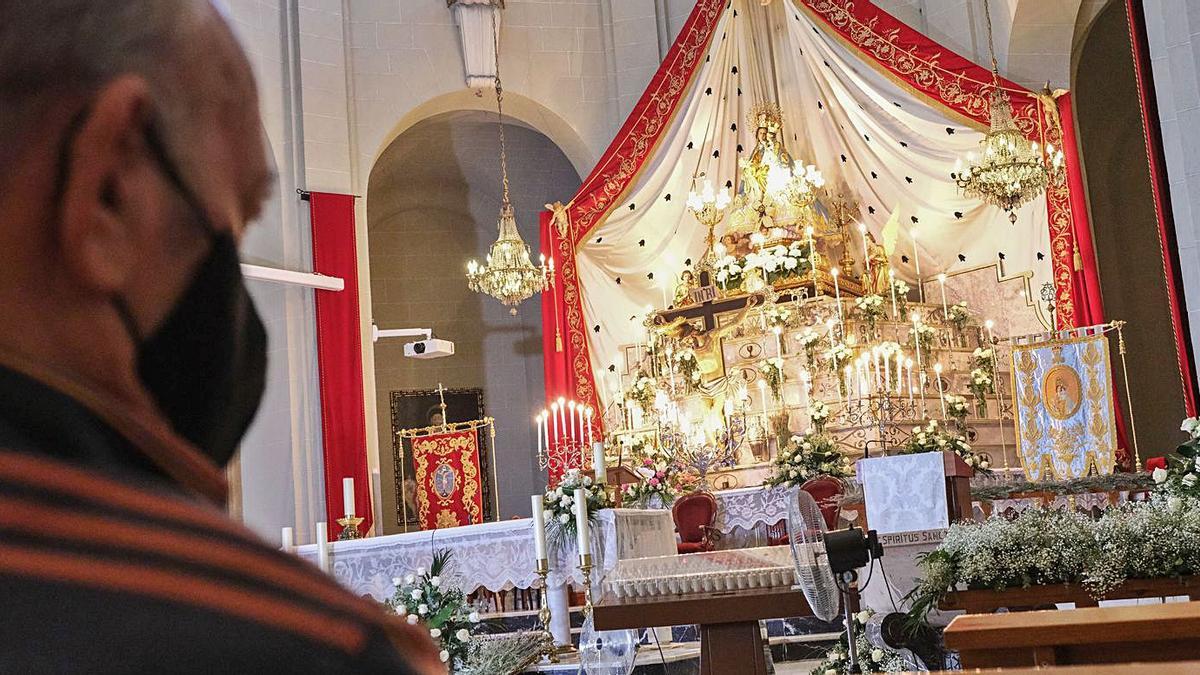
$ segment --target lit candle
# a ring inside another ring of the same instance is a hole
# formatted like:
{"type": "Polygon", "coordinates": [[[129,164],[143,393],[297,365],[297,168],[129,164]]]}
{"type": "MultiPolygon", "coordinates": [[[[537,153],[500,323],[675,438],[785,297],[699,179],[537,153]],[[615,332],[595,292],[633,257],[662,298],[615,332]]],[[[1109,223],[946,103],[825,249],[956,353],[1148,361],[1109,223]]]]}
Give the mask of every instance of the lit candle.
{"type": "Polygon", "coordinates": [[[903,370],[903,352],[898,349],[896,355],[896,373],[895,392],[897,395],[901,394],[901,382],[903,370]]]}
{"type": "Polygon", "coordinates": [[[916,355],[916,363],[918,371],[918,387],[921,406],[921,413],[920,418],[924,419],[924,373],[921,356],[921,343],[919,327],[921,326],[920,313],[915,311],[911,314],[914,328],[914,340],[916,355]]]}
{"type": "Polygon", "coordinates": [[[327,522],[318,522],[316,525],[316,535],[318,567],[322,572],[329,573],[331,568],[328,535],[327,522]]]}
{"type": "Polygon", "coordinates": [[[891,388],[891,361],[889,356],[885,352],[882,356],[882,360],[884,365],[883,392],[886,395],[891,388]]]}
{"type": "Polygon", "coordinates": [[[810,253],[810,263],[812,270],[812,274],[814,282],[814,295],[820,295],[820,287],[817,278],[817,260],[815,254],[815,246],[814,229],[811,225],[806,227],[806,233],[808,237],[810,253]]]}
{"type": "Polygon", "coordinates": [[[776,325],[773,329],[777,350],[777,356],[782,357],[781,334],[782,328],[776,325]]]}
{"type": "Polygon", "coordinates": [[[917,247],[917,228],[914,226],[911,230],[911,235],[913,243],[913,257],[915,268],[917,286],[919,293],[919,301],[924,302],[925,300],[921,276],[919,260],[920,256],[917,247]]]}
{"type": "Polygon", "coordinates": [[[543,416],[540,412],[535,418],[535,424],[537,436],[538,454],[540,458],[544,450],[542,432],[543,416]]]}
{"type": "Polygon", "coordinates": [[[941,406],[943,420],[945,420],[947,416],[944,391],[941,378],[942,366],[940,362],[933,365],[933,369],[935,374],[941,406]]]}
{"type": "Polygon", "coordinates": [[[559,411],[559,406],[558,402],[552,402],[551,409],[553,420],[554,436],[553,436],[555,445],[559,442],[560,432],[559,422],[560,418],[559,411]]]}
{"type": "Polygon", "coordinates": [[[875,385],[876,390],[881,389],[880,351],[877,347],[872,350],[872,360],[875,385]]]}
{"type": "Polygon", "coordinates": [[[561,443],[565,438],[567,434],[566,409],[566,402],[564,397],[559,397],[557,401],[558,405],[560,427],[557,434],[558,438],[556,440],[561,443]]]}
{"type": "Polygon", "coordinates": [[[837,306],[838,316],[839,333],[844,335],[843,315],[843,311],[840,299],[839,272],[839,268],[835,267],[830,271],[835,287],[835,301],[837,306]]]}
{"type": "Polygon", "coordinates": [[[343,477],[343,491],[344,513],[345,517],[350,518],[355,516],[354,478],[350,477],[343,477]]]}
{"type": "Polygon", "coordinates": [[[597,484],[603,485],[607,483],[607,478],[606,467],[603,443],[592,443],[593,455],[593,469],[595,473],[595,479],[597,484]]]}
{"type": "Polygon", "coordinates": [[[994,345],[994,339],[993,335],[992,330],[994,323],[991,319],[987,319],[984,323],[987,334],[987,347],[991,349],[994,345]]]}
{"type": "Polygon", "coordinates": [[[940,273],[937,278],[940,284],[941,294],[941,301],[942,299],[944,317],[948,320],[949,318],[945,287],[946,275],[945,273],[940,273]]]}
{"type": "Polygon", "coordinates": [[[576,415],[575,417],[576,402],[572,399],[567,404],[569,410],[568,415],[569,424],[567,426],[569,439],[573,442],[575,438],[576,415]]]}
{"type": "Polygon", "coordinates": [[[858,227],[862,240],[864,251],[864,266],[865,270],[864,277],[864,283],[870,275],[870,260],[869,249],[867,239],[867,226],[861,222],[858,227]]]}
{"type": "Polygon", "coordinates": [[[889,264],[888,273],[889,283],[891,298],[893,320],[898,320],[897,304],[895,282],[894,273],[889,264]]]}
{"type": "Polygon", "coordinates": [[[588,439],[589,443],[594,443],[594,431],[592,423],[593,412],[594,412],[592,407],[588,406],[586,410],[587,425],[588,435],[588,439]]]}
{"type": "MultiPolygon", "coordinates": [[[[852,381],[852,371],[851,367],[848,363],[844,368],[843,375],[843,382],[847,392],[847,403],[849,403],[853,393],[852,389],[850,388],[850,384],[852,381]]],[[[840,388],[839,389],[839,402],[841,397],[840,388]]]]}
{"type": "Polygon", "coordinates": [[[549,412],[543,408],[542,415],[542,420],[541,429],[547,452],[548,452],[550,448],[549,425],[549,412]]]}
{"type": "Polygon", "coordinates": [[[905,364],[907,372],[908,397],[909,405],[913,406],[913,384],[912,373],[913,363],[911,359],[906,359],[905,364]]]}
{"type": "Polygon", "coordinates": [[[533,523],[535,550],[536,560],[543,561],[548,560],[546,541],[543,495],[531,495],[531,510],[533,523]]]}
{"type": "Polygon", "coordinates": [[[578,403],[576,408],[578,429],[577,440],[581,445],[584,443],[585,415],[585,405],[581,402],[578,403]]]}
{"type": "Polygon", "coordinates": [[[281,549],[286,552],[292,552],[294,545],[294,531],[292,527],[283,527],[281,534],[281,549]]]}
{"type": "Polygon", "coordinates": [[[588,514],[588,503],[587,499],[588,491],[582,487],[576,489],[574,493],[575,510],[577,533],[577,548],[580,556],[591,553],[588,514]]]}

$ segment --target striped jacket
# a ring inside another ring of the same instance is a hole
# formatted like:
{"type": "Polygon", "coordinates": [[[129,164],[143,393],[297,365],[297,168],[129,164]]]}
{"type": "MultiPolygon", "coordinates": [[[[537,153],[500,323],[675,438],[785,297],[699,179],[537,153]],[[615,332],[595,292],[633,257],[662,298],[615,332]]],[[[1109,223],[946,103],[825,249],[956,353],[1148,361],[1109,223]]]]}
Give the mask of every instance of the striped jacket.
{"type": "Polygon", "coordinates": [[[377,605],[351,595],[307,563],[272,548],[229,519],[205,491],[224,484],[208,475],[190,479],[180,468],[196,463],[199,453],[162,429],[161,422],[144,415],[139,419],[88,394],[73,396],[72,386],[48,386],[43,378],[0,367],[0,673],[394,673],[398,675],[445,672],[426,633],[385,615],[377,605]]]}

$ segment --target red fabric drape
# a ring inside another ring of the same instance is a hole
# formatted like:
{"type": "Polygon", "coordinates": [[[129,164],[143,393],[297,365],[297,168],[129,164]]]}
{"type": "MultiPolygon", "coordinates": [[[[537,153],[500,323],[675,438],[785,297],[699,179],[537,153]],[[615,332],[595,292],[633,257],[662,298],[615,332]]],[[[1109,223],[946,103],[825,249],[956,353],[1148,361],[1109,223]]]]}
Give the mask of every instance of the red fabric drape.
{"type": "Polygon", "coordinates": [[[1063,145],[1069,194],[1073,236],[1075,243],[1075,250],[1073,254],[1073,296],[1075,304],[1076,324],[1081,326],[1096,325],[1104,322],[1104,313],[1092,236],[1086,201],[1087,197],[1073,117],[1072,99],[1070,94],[1064,94],[1057,99],[1059,114],[1063,131],[1063,145]]]}
{"type": "Polygon", "coordinates": [[[364,518],[359,530],[365,533],[372,523],[372,504],[366,456],[366,438],[354,207],[354,196],[313,192],[310,196],[310,210],[313,240],[313,272],[343,278],[346,288],[340,292],[316,291],[315,297],[326,502],[330,538],[335,538],[342,531],[336,520],[344,515],[342,487],[343,477],[353,477],[355,485],[355,508],[357,516],[364,518]]]}

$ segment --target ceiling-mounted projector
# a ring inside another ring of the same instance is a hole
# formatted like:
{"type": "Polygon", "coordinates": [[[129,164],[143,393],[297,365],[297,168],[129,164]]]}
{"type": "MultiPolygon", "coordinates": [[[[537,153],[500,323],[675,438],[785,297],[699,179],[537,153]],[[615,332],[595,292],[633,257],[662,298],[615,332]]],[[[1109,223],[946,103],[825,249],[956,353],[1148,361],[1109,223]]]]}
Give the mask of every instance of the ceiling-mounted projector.
{"type": "Polygon", "coordinates": [[[450,341],[438,339],[429,339],[405,344],[404,349],[404,356],[419,359],[430,359],[450,356],[454,354],[454,343],[450,341]]]}
{"type": "Polygon", "coordinates": [[[434,359],[453,355],[455,351],[455,344],[451,341],[432,338],[432,329],[393,329],[381,330],[372,323],[372,333],[373,341],[377,341],[381,338],[402,337],[419,337],[424,336],[424,340],[406,343],[404,347],[404,357],[420,359],[434,359]]]}

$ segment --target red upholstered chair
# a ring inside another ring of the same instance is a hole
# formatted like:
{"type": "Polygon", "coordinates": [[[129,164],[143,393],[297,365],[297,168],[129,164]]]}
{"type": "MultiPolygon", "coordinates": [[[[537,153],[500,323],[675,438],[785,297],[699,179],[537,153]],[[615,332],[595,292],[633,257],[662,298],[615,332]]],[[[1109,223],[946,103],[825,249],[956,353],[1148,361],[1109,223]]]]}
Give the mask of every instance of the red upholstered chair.
{"type": "Polygon", "coordinates": [[[713,528],[718,509],[718,502],[712,494],[705,492],[697,492],[682,496],[676,500],[672,508],[672,513],[676,529],[681,539],[677,546],[677,552],[681,554],[711,551],[721,534],[713,528]]]}
{"type": "Polygon", "coordinates": [[[837,527],[840,510],[840,501],[844,491],[844,486],[841,481],[830,476],[819,476],[805,482],[800,486],[802,490],[809,493],[817,504],[824,518],[826,526],[830,531],[837,527]]]}

